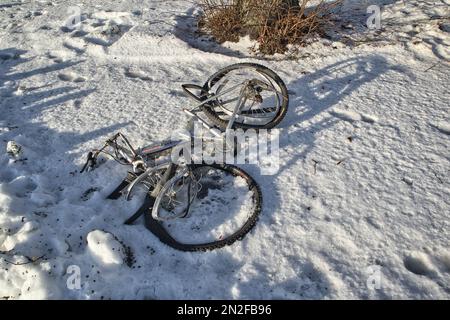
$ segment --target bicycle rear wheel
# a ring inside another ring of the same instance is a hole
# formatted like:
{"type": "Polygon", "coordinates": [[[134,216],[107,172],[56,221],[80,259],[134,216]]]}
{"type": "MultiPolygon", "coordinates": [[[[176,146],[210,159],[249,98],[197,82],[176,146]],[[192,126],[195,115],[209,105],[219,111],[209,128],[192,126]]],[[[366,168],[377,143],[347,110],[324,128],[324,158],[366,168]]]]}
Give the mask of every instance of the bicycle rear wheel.
{"type": "Polygon", "coordinates": [[[262,196],[259,188],[255,181],[243,170],[235,166],[223,164],[199,165],[192,165],[188,174],[175,176],[164,186],[153,207],[153,218],[149,213],[146,217],[146,222],[150,230],[154,228],[158,229],[155,233],[161,241],[177,249],[184,251],[202,251],[216,249],[233,243],[243,238],[252,228],[255,224],[261,211],[262,196]]]}
{"type": "Polygon", "coordinates": [[[246,129],[252,128],[257,129],[269,129],[274,127],[280,123],[287,112],[289,100],[287,88],[279,76],[274,72],[268,68],[262,65],[253,63],[238,63],[226,67],[213,74],[206,82],[203,87],[201,98],[205,99],[214,95],[220,95],[219,97],[203,105],[202,110],[206,117],[215,125],[224,130],[227,126],[231,115],[238,101],[244,83],[248,83],[248,87],[244,91],[244,99],[242,107],[233,125],[235,129],[239,128],[246,129]]]}

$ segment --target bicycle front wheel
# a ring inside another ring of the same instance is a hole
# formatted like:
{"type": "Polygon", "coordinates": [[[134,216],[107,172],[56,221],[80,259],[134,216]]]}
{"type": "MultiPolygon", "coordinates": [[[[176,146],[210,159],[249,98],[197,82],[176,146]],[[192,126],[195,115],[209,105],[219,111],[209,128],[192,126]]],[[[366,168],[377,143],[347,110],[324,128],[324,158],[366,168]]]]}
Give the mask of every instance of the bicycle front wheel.
{"type": "Polygon", "coordinates": [[[185,174],[177,175],[164,186],[156,201],[152,211],[154,217],[149,217],[154,224],[158,219],[160,229],[159,236],[160,240],[179,250],[188,251],[201,251],[214,249],[233,244],[234,242],[243,238],[254,226],[261,211],[262,195],[258,186],[251,176],[241,169],[232,165],[220,164],[202,165],[192,165],[185,174]]]}

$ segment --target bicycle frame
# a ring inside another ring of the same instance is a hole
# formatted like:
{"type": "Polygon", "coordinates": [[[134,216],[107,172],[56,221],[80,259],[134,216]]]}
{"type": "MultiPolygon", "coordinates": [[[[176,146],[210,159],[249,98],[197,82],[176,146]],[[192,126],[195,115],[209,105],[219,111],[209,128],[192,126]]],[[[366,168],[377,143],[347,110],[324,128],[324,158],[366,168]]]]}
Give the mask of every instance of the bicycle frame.
{"type": "MultiPolygon", "coordinates": [[[[184,143],[188,143],[187,141],[180,140],[176,141],[170,141],[164,144],[159,143],[148,145],[142,148],[138,149],[136,154],[137,160],[133,160],[130,164],[135,168],[136,166],[132,164],[136,161],[143,161],[146,170],[139,174],[137,178],[129,184],[124,193],[126,194],[126,199],[129,200],[132,192],[135,187],[142,182],[148,177],[158,171],[169,167],[173,163],[170,156],[165,157],[161,159],[160,158],[156,158],[154,163],[150,163],[149,161],[144,161],[149,157],[155,156],[164,151],[170,150],[179,145],[184,143]]],[[[133,148],[130,144],[129,148],[133,148]]]]}
{"type": "Polygon", "coordinates": [[[242,86],[236,105],[232,113],[226,107],[221,109],[231,117],[229,120],[226,130],[231,129],[236,119],[239,119],[239,115],[238,112],[245,103],[246,98],[244,94],[247,87],[250,83],[250,80],[247,80],[232,87],[218,94],[215,94],[204,100],[202,100],[202,97],[197,96],[188,89],[194,89],[203,90],[203,88],[199,86],[190,84],[186,84],[182,85],[183,90],[194,100],[201,103],[191,109],[183,108],[183,111],[197,120],[201,122],[203,126],[216,136],[219,137],[221,136],[222,132],[212,127],[205,121],[195,114],[200,111],[201,106],[205,104],[218,98],[219,97],[231,92],[241,86],[242,86]]]}
{"type": "MultiPolygon", "coordinates": [[[[134,189],[138,185],[144,182],[149,177],[159,171],[164,169],[173,168],[177,169],[180,165],[173,163],[170,156],[160,159],[155,157],[162,152],[173,149],[181,144],[191,142],[181,140],[171,141],[164,143],[151,144],[141,148],[135,149],[124,135],[119,132],[109,139],[108,139],[103,147],[88,156],[88,160],[82,171],[86,168],[90,161],[92,162],[91,167],[95,164],[97,155],[102,152],[110,155],[120,163],[133,166],[133,171],[137,176],[121,193],[129,200],[134,189]],[[112,147],[116,156],[103,151],[108,146],[112,147]],[[117,159],[119,154],[127,163],[124,163],[117,159]],[[124,145],[120,145],[117,140],[120,138],[124,145]],[[149,161],[152,157],[156,158],[154,162],[149,161]]],[[[251,86],[252,80],[247,80],[215,94],[208,93],[208,97],[195,95],[190,89],[205,90],[201,87],[193,84],[184,84],[182,87],[189,97],[200,103],[191,109],[183,108],[183,111],[198,121],[216,137],[222,137],[225,133],[210,125],[197,115],[203,105],[237,89],[241,87],[238,97],[231,100],[237,100],[236,104],[232,112],[222,106],[223,111],[230,116],[230,118],[225,131],[231,129],[236,120],[240,118],[239,111],[245,103],[248,97],[249,92],[247,90],[251,86]]],[[[161,191],[164,187],[168,179],[162,179],[157,182],[156,191],[161,191]]],[[[183,169],[182,172],[169,179],[178,179],[185,174],[187,169],[183,169]]],[[[161,200],[161,194],[155,194],[158,205],[161,200]]],[[[158,219],[157,214],[152,212],[153,219],[158,219]]]]}

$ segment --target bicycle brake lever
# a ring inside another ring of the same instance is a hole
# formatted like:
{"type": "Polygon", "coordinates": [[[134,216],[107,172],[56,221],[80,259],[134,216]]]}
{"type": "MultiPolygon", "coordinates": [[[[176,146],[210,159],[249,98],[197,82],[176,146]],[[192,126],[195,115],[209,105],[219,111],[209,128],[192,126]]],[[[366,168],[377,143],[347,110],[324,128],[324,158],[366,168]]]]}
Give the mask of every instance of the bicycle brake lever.
{"type": "Polygon", "coordinates": [[[80,172],[81,173],[85,172],[83,171],[88,171],[88,170],[93,168],[96,164],[96,158],[93,153],[92,151],[88,153],[87,160],[86,162],[82,168],[80,172]]]}

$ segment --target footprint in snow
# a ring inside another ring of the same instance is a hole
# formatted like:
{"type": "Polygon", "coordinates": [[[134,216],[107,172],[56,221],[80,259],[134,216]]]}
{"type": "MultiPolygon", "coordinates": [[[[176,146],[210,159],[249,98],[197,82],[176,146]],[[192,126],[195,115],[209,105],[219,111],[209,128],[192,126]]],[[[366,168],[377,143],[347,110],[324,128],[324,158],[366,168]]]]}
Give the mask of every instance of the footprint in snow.
{"type": "Polygon", "coordinates": [[[34,191],[38,186],[31,178],[24,176],[20,176],[16,178],[9,182],[6,188],[9,193],[14,195],[19,198],[23,198],[28,197],[30,193],[34,191]]]}
{"type": "Polygon", "coordinates": [[[445,271],[450,272],[450,251],[445,250],[445,251],[442,252],[439,258],[441,262],[445,269],[445,271]]]}
{"type": "Polygon", "coordinates": [[[84,42],[80,41],[80,40],[76,38],[72,40],[69,40],[71,39],[66,40],[63,44],[64,47],[76,53],[77,54],[82,54],[86,51],[84,42]]]}
{"type": "Polygon", "coordinates": [[[372,124],[378,121],[378,119],[374,116],[360,113],[348,110],[342,110],[336,109],[330,112],[330,114],[345,121],[351,122],[364,121],[364,122],[372,124]]]}
{"type": "Polygon", "coordinates": [[[61,63],[66,61],[66,60],[63,54],[60,53],[55,51],[55,52],[52,51],[47,53],[47,57],[52,60],[56,63],[61,63]]]}
{"type": "Polygon", "coordinates": [[[442,133],[448,135],[450,135],[450,123],[442,122],[438,122],[440,123],[432,124],[430,125],[432,126],[442,133]]]}
{"type": "Polygon", "coordinates": [[[125,12],[106,12],[102,11],[90,15],[89,18],[83,19],[80,27],[76,31],[64,27],[60,30],[67,33],[71,32],[71,38],[79,38],[83,39],[85,43],[97,45],[104,47],[108,47],[115,43],[129,31],[132,27],[133,23],[129,18],[130,14],[125,12]]]}
{"type": "Polygon", "coordinates": [[[432,276],[434,272],[434,268],[428,256],[421,252],[413,252],[404,258],[403,262],[406,269],[415,274],[419,275],[432,276]]]}
{"type": "Polygon", "coordinates": [[[125,75],[130,78],[136,78],[141,80],[146,81],[152,80],[151,77],[141,70],[133,69],[129,69],[125,71],[125,75]]]}
{"type": "Polygon", "coordinates": [[[36,11],[29,11],[22,17],[25,19],[33,19],[35,17],[41,16],[47,12],[45,11],[38,10],[36,11]]]}
{"type": "Polygon", "coordinates": [[[71,37],[77,38],[79,37],[83,37],[87,35],[88,33],[88,32],[81,30],[76,30],[71,33],[71,37]]]}
{"type": "Polygon", "coordinates": [[[80,76],[73,72],[63,72],[65,73],[60,73],[58,76],[58,78],[64,81],[77,82],[84,82],[86,79],[84,77],[80,76]]]}

